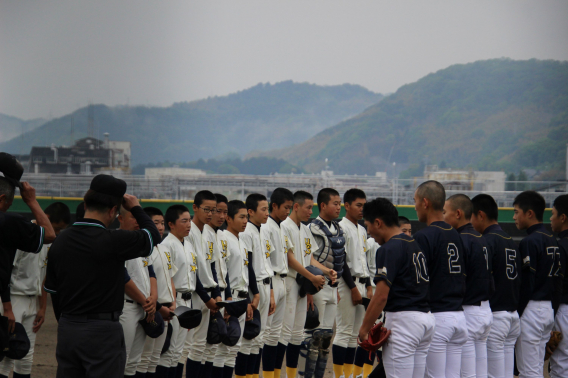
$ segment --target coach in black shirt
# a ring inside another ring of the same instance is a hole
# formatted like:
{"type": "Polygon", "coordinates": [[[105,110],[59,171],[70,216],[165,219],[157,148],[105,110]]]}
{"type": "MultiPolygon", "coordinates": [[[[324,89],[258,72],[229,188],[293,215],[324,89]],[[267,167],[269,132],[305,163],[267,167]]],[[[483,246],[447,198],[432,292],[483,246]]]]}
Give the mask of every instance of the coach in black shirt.
{"type": "Polygon", "coordinates": [[[56,355],[58,363],[57,377],[123,377],[126,357],[122,327],[118,321],[124,304],[124,264],[126,260],[150,255],[154,247],[160,240],[159,232],[152,221],[141,208],[136,197],[126,194],[126,182],[108,175],[98,175],[92,180],[90,188],[84,198],[86,210],[85,217],[75,223],[59,236],[53,244],[49,253],[45,289],[51,293],[57,293],[62,315],[59,323],[56,355]],[[106,228],[114,221],[119,211],[121,204],[134,215],[140,227],[138,231],[110,230],[106,228]]]}

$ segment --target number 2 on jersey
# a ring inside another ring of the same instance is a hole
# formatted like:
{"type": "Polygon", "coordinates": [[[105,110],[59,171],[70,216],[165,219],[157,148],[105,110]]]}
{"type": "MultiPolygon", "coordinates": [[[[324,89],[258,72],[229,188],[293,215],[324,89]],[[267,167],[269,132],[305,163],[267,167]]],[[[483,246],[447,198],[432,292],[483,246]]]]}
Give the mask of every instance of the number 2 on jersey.
{"type": "Polygon", "coordinates": [[[426,260],[424,254],[421,252],[417,253],[419,254],[414,253],[413,256],[413,263],[415,267],[417,284],[418,283],[420,283],[420,279],[424,281],[429,282],[429,278],[426,265],[426,260]]]}
{"type": "Polygon", "coordinates": [[[459,262],[459,252],[457,246],[453,243],[448,243],[447,252],[449,256],[448,261],[450,274],[457,274],[461,273],[461,266],[459,262]]]}

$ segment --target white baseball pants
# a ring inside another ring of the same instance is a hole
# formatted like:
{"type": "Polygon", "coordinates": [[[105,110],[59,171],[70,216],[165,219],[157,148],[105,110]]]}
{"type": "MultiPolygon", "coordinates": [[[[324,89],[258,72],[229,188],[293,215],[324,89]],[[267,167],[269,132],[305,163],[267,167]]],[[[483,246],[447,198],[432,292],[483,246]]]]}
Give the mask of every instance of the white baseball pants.
{"type": "Polygon", "coordinates": [[[167,335],[168,326],[168,322],[165,322],[165,328],[163,333],[157,338],[146,337],[144,348],[142,354],[141,359],[137,367],[137,372],[146,373],[155,373],[158,364],[160,360],[161,352],[165,342],[167,335]]]}
{"type": "Polygon", "coordinates": [[[426,362],[426,376],[430,378],[456,378],[460,377],[462,349],[468,338],[468,334],[464,311],[453,311],[451,312],[442,312],[434,313],[435,321],[435,330],[433,338],[428,351],[426,362]]]}
{"type": "Polygon", "coordinates": [[[299,286],[296,282],[295,278],[291,277],[287,277],[285,282],[286,284],[286,303],[284,319],[282,326],[282,330],[279,342],[287,346],[289,342],[294,345],[300,345],[304,338],[304,329],[307,313],[307,296],[301,298],[299,295],[299,286]]]}
{"type": "Polygon", "coordinates": [[[516,341],[520,334],[520,320],[517,311],[499,311],[493,313],[493,322],[487,340],[487,348],[488,354],[487,358],[488,372],[488,377],[493,378],[513,378],[514,366],[514,349],[516,341]]]}
{"type": "Polygon", "coordinates": [[[530,300],[520,319],[521,332],[515,347],[517,367],[519,371],[519,378],[534,378],[543,376],[544,357],[546,344],[550,337],[550,333],[554,324],[554,318],[552,306],[550,301],[536,301],[530,300]]]}
{"type": "Polygon", "coordinates": [[[242,339],[241,347],[239,351],[244,354],[258,354],[260,349],[263,345],[263,337],[265,332],[270,302],[270,284],[265,284],[261,281],[257,282],[260,297],[258,309],[260,313],[261,319],[261,327],[260,334],[255,338],[251,340],[242,339]]]}
{"type": "Polygon", "coordinates": [[[230,347],[222,343],[217,345],[218,346],[213,362],[213,366],[217,367],[221,367],[226,366],[234,368],[237,354],[238,353],[242,343],[245,324],[246,318],[246,312],[239,317],[239,324],[241,328],[241,336],[239,340],[235,346],[230,347]]]}
{"type": "Polygon", "coordinates": [[[201,310],[202,314],[202,319],[200,324],[196,327],[190,330],[187,334],[182,354],[179,362],[185,364],[188,358],[193,361],[201,362],[205,351],[207,334],[210,318],[210,311],[196,292],[193,292],[191,301],[193,309],[201,310]]]}
{"type": "Polygon", "coordinates": [[[404,311],[400,312],[387,312],[385,327],[392,331],[388,341],[383,347],[383,360],[386,376],[390,378],[423,378],[425,370],[427,353],[434,334],[435,322],[435,317],[430,312],[426,313],[411,311],[404,311]]]}
{"type": "Polygon", "coordinates": [[[277,346],[281,334],[283,321],[286,311],[286,289],[285,278],[280,277],[279,275],[275,275],[272,279],[273,290],[276,307],[275,309],[275,313],[267,317],[267,327],[264,336],[264,345],[277,346]]]}
{"type": "MultiPolygon", "coordinates": [[[[363,305],[354,306],[351,297],[351,291],[344,280],[339,280],[338,291],[340,299],[337,305],[336,322],[336,333],[333,344],[345,348],[357,348],[357,338],[365,313],[365,309],[363,305]]],[[[363,298],[366,297],[366,289],[364,283],[356,282],[356,286],[363,298]]]]}
{"type": "MultiPolygon", "coordinates": [[[[168,351],[161,355],[158,365],[166,367],[177,367],[179,361],[184,347],[184,344],[188,334],[188,330],[180,326],[177,317],[174,317],[170,322],[172,325],[172,334],[168,351]]],[[[176,306],[185,306],[191,308],[191,300],[183,300],[178,292],[176,299],[176,306]]]]}
{"type": "MultiPolygon", "coordinates": [[[[202,359],[202,363],[209,362],[213,362],[219,344],[212,344],[206,343],[204,354],[202,359]]],[[[222,300],[225,300],[225,295],[224,288],[222,288],[221,291],[221,296],[222,300]]],[[[221,314],[224,314],[224,309],[220,309],[221,314]]]]}
{"type": "Polygon", "coordinates": [[[568,304],[561,304],[556,315],[554,327],[554,330],[562,333],[563,337],[556,350],[552,355],[550,359],[550,364],[551,370],[550,374],[552,378],[557,378],[568,377],[568,304]]]}
{"type": "MultiPolygon", "coordinates": [[[[11,295],[12,312],[14,313],[15,321],[21,323],[25,329],[30,342],[30,349],[26,356],[20,360],[13,360],[5,356],[0,365],[0,374],[8,376],[12,368],[14,368],[14,372],[24,375],[31,374],[33,362],[34,347],[36,338],[36,333],[33,332],[33,326],[38,310],[38,297],[34,296],[11,295]]],[[[0,312],[3,316],[3,309],[0,305],[0,312]]]]}
{"type": "Polygon", "coordinates": [[[123,328],[127,359],[124,376],[135,376],[137,366],[141,359],[146,337],[146,333],[142,327],[138,322],[145,317],[144,309],[137,303],[130,303],[125,301],[122,313],[119,320],[123,328]]]}
{"type": "Polygon", "coordinates": [[[313,295],[313,300],[318,309],[320,325],[316,329],[332,329],[334,325],[337,311],[337,295],[338,291],[336,286],[335,288],[327,284],[325,284],[321,290],[317,294],[313,295]]]}
{"type": "Polygon", "coordinates": [[[487,378],[487,339],[490,332],[493,319],[492,313],[489,305],[489,301],[483,301],[480,306],[463,305],[468,331],[468,338],[462,349],[461,370],[461,378],[487,378]]]}

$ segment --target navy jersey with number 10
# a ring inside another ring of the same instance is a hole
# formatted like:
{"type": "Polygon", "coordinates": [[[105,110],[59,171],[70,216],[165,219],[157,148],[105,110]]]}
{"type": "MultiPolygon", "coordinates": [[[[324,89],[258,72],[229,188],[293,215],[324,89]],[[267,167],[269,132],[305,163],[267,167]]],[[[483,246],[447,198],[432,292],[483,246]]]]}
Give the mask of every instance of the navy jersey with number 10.
{"type": "Polygon", "coordinates": [[[417,232],[414,236],[427,259],[430,278],[429,297],[430,308],[433,313],[437,312],[462,311],[462,304],[465,292],[465,271],[464,250],[461,238],[459,234],[455,229],[445,222],[441,221],[431,222],[431,225],[417,232]]]}
{"type": "Polygon", "coordinates": [[[376,261],[377,270],[374,280],[377,283],[382,280],[390,287],[388,298],[385,306],[384,311],[394,312],[403,311],[414,311],[427,312],[430,310],[428,302],[428,294],[429,278],[426,258],[419,246],[413,238],[402,233],[393,237],[377,250],[376,261]]]}

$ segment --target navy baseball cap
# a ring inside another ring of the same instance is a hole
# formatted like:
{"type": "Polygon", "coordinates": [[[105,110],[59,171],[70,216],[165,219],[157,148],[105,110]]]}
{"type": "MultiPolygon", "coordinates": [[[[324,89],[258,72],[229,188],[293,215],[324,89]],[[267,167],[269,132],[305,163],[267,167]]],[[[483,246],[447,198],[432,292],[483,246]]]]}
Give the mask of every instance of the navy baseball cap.
{"type": "Polygon", "coordinates": [[[305,329],[313,329],[317,328],[320,324],[319,317],[319,312],[317,307],[314,302],[313,306],[313,310],[309,305],[308,308],[305,324],[305,329]]]}
{"type": "Polygon", "coordinates": [[[251,340],[257,337],[260,333],[261,327],[261,322],[260,313],[257,308],[253,312],[253,319],[250,320],[245,322],[245,328],[243,333],[243,337],[248,340],[251,340]]]}
{"type": "Polygon", "coordinates": [[[234,316],[230,316],[226,323],[227,335],[222,339],[222,343],[228,346],[235,346],[238,342],[241,336],[241,329],[238,317],[234,316]]]}
{"type": "MultiPolygon", "coordinates": [[[[316,294],[319,291],[313,284],[310,280],[299,274],[296,275],[296,281],[301,288],[303,292],[312,295],[316,294]]],[[[319,275],[323,276],[322,270],[314,266],[310,265],[305,268],[314,275],[318,276],[319,275]]]]}
{"type": "Polygon", "coordinates": [[[165,323],[160,313],[156,312],[154,315],[154,320],[151,322],[147,322],[148,314],[146,314],[145,318],[139,321],[147,336],[151,338],[157,338],[162,335],[165,329],[165,323]]]}
{"type": "Polygon", "coordinates": [[[127,186],[126,182],[111,175],[99,174],[93,178],[90,185],[90,189],[99,193],[108,195],[112,197],[117,197],[122,198],[126,192],[127,186]]]}
{"type": "Polygon", "coordinates": [[[25,329],[21,323],[15,322],[15,331],[9,335],[8,349],[3,355],[14,360],[19,360],[25,357],[28,353],[30,349],[30,341],[28,337],[25,329]]]}
{"type": "Polygon", "coordinates": [[[172,322],[168,323],[167,332],[166,336],[165,341],[160,354],[162,355],[168,351],[171,343],[171,339],[173,332],[173,328],[171,323],[172,322]]]}
{"type": "Polygon", "coordinates": [[[219,311],[210,317],[210,319],[207,334],[207,343],[213,345],[221,343],[223,339],[227,336],[227,331],[226,324],[224,320],[223,316],[219,311]]]}
{"type": "Polygon", "coordinates": [[[246,312],[248,303],[246,299],[241,300],[225,301],[217,302],[217,306],[221,308],[225,308],[225,310],[229,315],[234,316],[238,318],[246,312]]]}
{"type": "Polygon", "coordinates": [[[192,329],[196,327],[201,323],[202,317],[202,312],[199,310],[195,310],[185,306],[178,306],[174,312],[178,319],[180,326],[187,329],[192,329]]]}
{"type": "Polygon", "coordinates": [[[24,170],[22,164],[12,155],[4,152],[0,152],[0,172],[2,172],[5,178],[9,180],[12,184],[20,188],[21,186],[20,180],[23,174],[24,170]]]}
{"type": "Polygon", "coordinates": [[[362,299],[362,303],[361,303],[364,307],[366,311],[370,302],[370,299],[368,298],[363,297],[362,299]]]}

